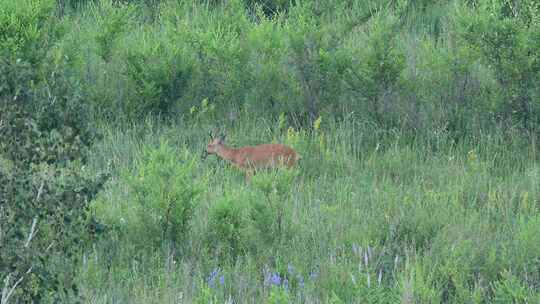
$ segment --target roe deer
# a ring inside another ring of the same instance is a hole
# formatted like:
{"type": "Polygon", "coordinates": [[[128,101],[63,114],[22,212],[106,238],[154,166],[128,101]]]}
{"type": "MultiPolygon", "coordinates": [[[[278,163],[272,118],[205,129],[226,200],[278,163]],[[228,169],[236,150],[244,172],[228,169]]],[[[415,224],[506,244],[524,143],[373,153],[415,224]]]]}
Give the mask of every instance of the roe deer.
{"type": "Polygon", "coordinates": [[[241,170],[245,171],[246,175],[246,181],[249,181],[251,176],[255,170],[282,167],[292,168],[302,157],[292,148],[282,144],[264,144],[253,146],[246,146],[238,148],[229,147],[224,144],[225,140],[225,136],[221,135],[214,137],[210,131],[210,141],[207,146],[206,154],[215,154],[221,158],[228,161],[241,170]]]}

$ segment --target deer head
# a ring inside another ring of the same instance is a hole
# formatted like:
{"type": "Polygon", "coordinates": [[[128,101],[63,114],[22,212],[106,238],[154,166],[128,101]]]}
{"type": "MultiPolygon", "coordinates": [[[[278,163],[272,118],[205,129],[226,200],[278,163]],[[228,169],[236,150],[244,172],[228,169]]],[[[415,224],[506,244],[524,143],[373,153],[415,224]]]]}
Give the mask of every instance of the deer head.
{"type": "Polygon", "coordinates": [[[218,148],[219,147],[223,145],[225,141],[225,135],[226,134],[222,133],[221,134],[216,136],[215,134],[217,134],[219,130],[215,129],[214,130],[209,132],[209,137],[210,139],[208,144],[207,145],[206,150],[203,151],[203,158],[205,158],[210,154],[215,154],[218,148]]]}

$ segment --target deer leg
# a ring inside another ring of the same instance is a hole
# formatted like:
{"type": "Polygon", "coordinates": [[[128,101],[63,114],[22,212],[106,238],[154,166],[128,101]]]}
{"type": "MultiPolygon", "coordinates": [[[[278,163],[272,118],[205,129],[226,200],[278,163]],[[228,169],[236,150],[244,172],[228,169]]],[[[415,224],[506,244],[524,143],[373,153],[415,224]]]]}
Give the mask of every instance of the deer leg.
{"type": "Polygon", "coordinates": [[[250,183],[251,181],[251,179],[253,175],[253,171],[251,170],[246,170],[245,173],[245,179],[246,183],[250,183]]]}

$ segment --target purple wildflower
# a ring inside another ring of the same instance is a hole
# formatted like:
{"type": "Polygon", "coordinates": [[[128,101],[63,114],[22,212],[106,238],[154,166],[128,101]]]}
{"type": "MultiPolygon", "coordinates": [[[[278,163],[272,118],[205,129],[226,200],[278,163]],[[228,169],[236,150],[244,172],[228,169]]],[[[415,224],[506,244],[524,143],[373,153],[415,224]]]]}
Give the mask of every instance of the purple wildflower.
{"type": "Polygon", "coordinates": [[[304,278],[303,276],[299,274],[297,277],[297,278],[300,288],[304,288],[304,278]]]}
{"type": "Polygon", "coordinates": [[[215,282],[216,278],[220,271],[219,268],[214,268],[212,272],[210,274],[207,281],[208,285],[212,288],[216,287],[215,286],[215,282]]]}
{"type": "Polygon", "coordinates": [[[269,280],[270,284],[275,285],[277,286],[281,284],[281,278],[278,273],[272,273],[270,276],[269,280]]]}
{"type": "Polygon", "coordinates": [[[225,280],[224,275],[221,275],[219,279],[220,285],[224,285],[225,284],[225,280]]]}

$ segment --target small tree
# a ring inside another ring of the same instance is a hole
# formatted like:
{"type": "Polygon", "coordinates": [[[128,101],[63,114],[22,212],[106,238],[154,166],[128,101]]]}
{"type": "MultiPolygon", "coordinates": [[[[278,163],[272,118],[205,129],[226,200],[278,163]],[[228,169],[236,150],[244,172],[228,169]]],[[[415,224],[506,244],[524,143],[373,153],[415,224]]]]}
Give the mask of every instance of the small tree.
{"type": "Polygon", "coordinates": [[[457,14],[457,23],[461,39],[480,55],[481,60],[494,70],[495,77],[501,88],[501,102],[497,109],[503,117],[513,119],[521,123],[524,128],[536,127],[540,122],[540,105],[537,101],[540,91],[540,4],[534,0],[518,1],[520,2],[501,0],[479,0],[474,2],[473,8],[466,6],[459,7],[457,14]]]}
{"type": "Polygon", "coordinates": [[[159,242],[166,241],[174,245],[184,239],[189,228],[189,222],[193,215],[196,197],[204,190],[204,183],[193,175],[196,159],[186,152],[183,157],[179,156],[169,145],[166,141],[162,141],[159,148],[147,151],[146,155],[137,172],[134,176],[128,178],[128,183],[134,194],[137,204],[138,221],[142,224],[142,228],[151,240],[159,242]]]}
{"type": "Polygon", "coordinates": [[[374,17],[366,24],[365,28],[366,40],[361,40],[362,46],[356,44],[352,46],[351,53],[347,58],[351,58],[350,68],[346,69],[344,80],[359,102],[364,105],[372,119],[380,123],[384,123],[390,120],[387,113],[383,110],[390,105],[385,104],[392,100],[392,94],[398,87],[401,76],[405,66],[405,56],[404,52],[400,47],[397,40],[398,20],[395,16],[380,13],[374,17]]]}
{"type": "Polygon", "coordinates": [[[303,95],[303,108],[301,112],[306,113],[311,123],[317,118],[323,105],[334,104],[338,98],[342,83],[341,78],[346,62],[339,55],[339,35],[333,28],[320,25],[308,5],[298,5],[291,10],[289,21],[286,28],[289,35],[288,40],[290,52],[290,64],[303,95]]]}
{"type": "Polygon", "coordinates": [[[217,256],[224,260],[234,260],[239,256],[243,255],[249,249],[249,240],[246,233],[249,225],[247,218],[248,205],[246,201],[246,197],[236,193],[227,194],[213,206],[209,213],[209,220],[207,240],[208,245],[213,252],[216,252],[217,256]]]}

